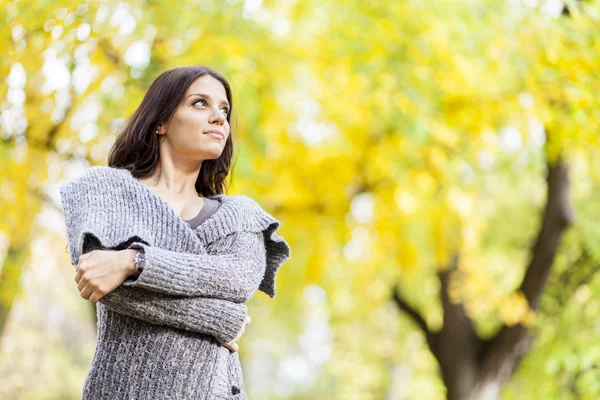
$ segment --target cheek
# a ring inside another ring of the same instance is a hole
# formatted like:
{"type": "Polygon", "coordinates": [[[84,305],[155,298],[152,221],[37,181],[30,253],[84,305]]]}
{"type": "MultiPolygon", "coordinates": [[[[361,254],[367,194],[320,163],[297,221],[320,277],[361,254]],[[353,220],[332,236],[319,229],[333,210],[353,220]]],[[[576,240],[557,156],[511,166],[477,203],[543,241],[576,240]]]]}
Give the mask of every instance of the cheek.
{"type": "Polygon", "coordinates": [[[189,138],[190,136],[194,136],[202,131],[202,129],[205,124],[199,115],[191,115],[188,113],[183,113],[177,117],[179,118],[173,118],[170,128],[171,132],[177,135],[185,138],[189,138]]]}
{"type": "Polygon", "coordinates": [[[202,124],[206,119],[206,116],[201,112],[197,110],[190,110],[181,114],[181,123],[182,125],[191,126],[198,126],[202,124]]]}

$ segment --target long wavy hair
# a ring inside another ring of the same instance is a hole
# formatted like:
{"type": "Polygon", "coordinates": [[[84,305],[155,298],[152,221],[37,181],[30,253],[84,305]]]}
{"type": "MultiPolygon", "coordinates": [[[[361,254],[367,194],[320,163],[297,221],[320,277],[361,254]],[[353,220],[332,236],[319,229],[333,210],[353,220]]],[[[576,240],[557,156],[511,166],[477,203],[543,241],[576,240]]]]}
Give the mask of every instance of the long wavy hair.
{"type": "Polygon", "coordinates": [[[208,74],[220,81],[225,88],[227,99],[230,105],[230,111],[227,116],[227,120],[230,124],[230,133],[222,153],[217,159],[203,160],[195,186],[197,194],[205,197],[224,193],[227,189],[226,178],[229,172],[233,153],[233,132],[230,121],[233,110],[233,104],[232,95],[229,83],[220,73],[206,66],[187,66],[169,70],[163,73],[153,81],[139,106],[130,117],[126,120],[109,153],[108,160],[108,167],[128,169],[135,178],[143,178],[153,173],[159,160],[159,135],[155,134],[159,124],[168,121],[176,110],[192,82],[199,77],[208,74]]]}

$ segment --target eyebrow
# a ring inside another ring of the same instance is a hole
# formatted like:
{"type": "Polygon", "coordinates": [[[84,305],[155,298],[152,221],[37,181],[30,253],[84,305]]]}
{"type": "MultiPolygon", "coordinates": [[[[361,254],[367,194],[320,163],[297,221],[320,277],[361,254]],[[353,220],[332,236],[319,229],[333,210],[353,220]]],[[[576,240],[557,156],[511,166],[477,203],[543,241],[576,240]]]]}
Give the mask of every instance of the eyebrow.
{"type": "MultiPolygon", "coordinates": [[[[206,98],[210,99],[211,97],[209,95],[198,93],[193,93],[191,94],[186,97],[196,96],[203,97],[201,98],[206,98]]],[[[231,105],[226,101],[222,101],[221,104],[223,104],[229,107],[231,105]]]]}

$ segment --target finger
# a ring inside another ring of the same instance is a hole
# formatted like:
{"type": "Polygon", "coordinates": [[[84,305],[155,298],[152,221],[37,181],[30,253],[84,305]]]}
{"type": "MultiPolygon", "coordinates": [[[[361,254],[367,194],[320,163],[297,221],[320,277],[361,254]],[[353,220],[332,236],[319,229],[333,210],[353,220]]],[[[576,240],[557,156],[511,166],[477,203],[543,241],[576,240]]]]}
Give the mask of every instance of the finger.
{"type": "Polygon", "coordinates": [[[104,296],[103,294],[97,291],[96,291],[92,293],[92,295],[87,299],[91,302],[95,304],[96,303],[104,296]]]}
{"type": "Polygon", "coordinates": [[[237,346],[235,343],[236,342],[230,342],[224,345],[224,346],[228,348],[230,351],[235,352],[238,350],[234,347],[234,345],[237,346]]]}
{"type": "Polygon", "coordinates": [[[80,279],[78,283],[78,289],[80,292],[90,283],[86,280],[80,279]]]}
{"type": "Polygon", "coordinates": [[[247,324],[250,324],[251,322],[251,317],[249,316],[247,316],[247,324]]]}
{"type": "Polygon", "coordinates": [[[87,300],[91,296],[94,291],[94,288],[90,286],[92,285],[86,285],[80,292],[80,296],[85,299],[87,300]]]}

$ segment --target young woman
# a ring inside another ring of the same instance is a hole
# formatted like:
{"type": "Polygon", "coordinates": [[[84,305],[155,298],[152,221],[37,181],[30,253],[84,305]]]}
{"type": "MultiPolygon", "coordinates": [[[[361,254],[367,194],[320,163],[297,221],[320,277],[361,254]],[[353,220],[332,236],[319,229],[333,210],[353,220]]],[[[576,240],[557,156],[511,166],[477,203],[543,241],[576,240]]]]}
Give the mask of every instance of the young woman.
{"type": "Polygon", "coordinates": [[[179,67],[164,73],[153,82],[138,108],[127,122],[111,150],[107,167],[92,167],[80,177],[60,187],[72,261],[76,268],[75,281],[82,297],[96,304],[98,313],[98,343],[83,389],[83,399],[246,399],[237,343],[250,321],[245,304],[258,289],[274,298],[276,271],[291,256],[288,244],[275,233],[280,223],[246,195],[225,195],[224,191],[233,152],[233,140],[230,124],[233,102],[229,84],[222,75],[209,67],[179,67]]]}

